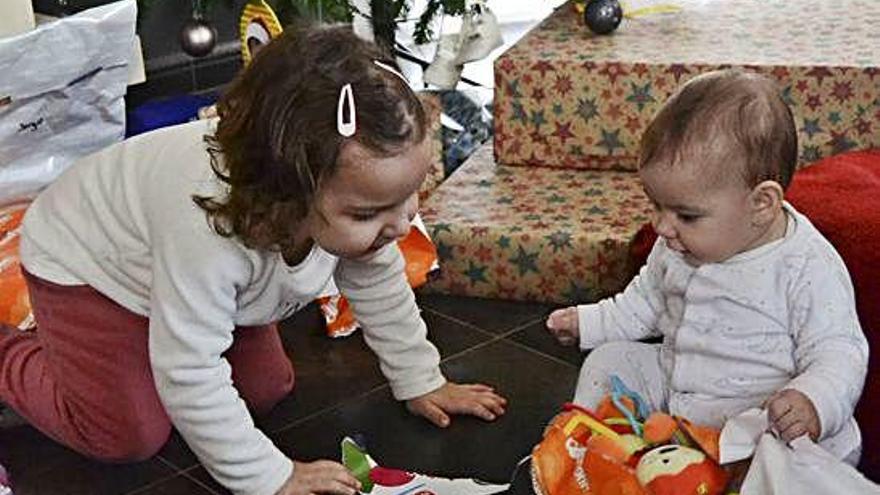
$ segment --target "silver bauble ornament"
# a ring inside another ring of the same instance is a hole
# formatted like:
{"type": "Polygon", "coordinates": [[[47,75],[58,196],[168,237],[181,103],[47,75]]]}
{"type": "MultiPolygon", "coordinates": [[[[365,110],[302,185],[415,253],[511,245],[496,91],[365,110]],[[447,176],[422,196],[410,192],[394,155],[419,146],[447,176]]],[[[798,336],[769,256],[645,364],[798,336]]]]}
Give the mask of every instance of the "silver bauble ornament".
{"type": "Polygon", "coordinates": [[[185,22],[180,31],[179,36],[179,41],[184,52],[193,57],[201,57],[210,53],[216,44],[217,38],[217,34],[216,30],[212,25],[200,18],[194,17],[185,22]]]}

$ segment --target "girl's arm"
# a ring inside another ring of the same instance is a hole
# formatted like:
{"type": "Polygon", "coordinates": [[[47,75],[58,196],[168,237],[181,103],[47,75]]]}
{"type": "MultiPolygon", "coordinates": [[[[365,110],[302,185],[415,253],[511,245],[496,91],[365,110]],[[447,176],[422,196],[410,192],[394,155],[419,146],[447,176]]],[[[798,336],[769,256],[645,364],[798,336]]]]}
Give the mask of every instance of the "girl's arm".
{"type": "Polygon", "coordinates": [[[490,387],[482,384],[465,384],[447,383],[440,370],[438,350],[427,340],[426,326],[419,313],[413,292],[404,274],[405,262],[396,243],[392,243],[369,260],[361,261],[340,260],[336,273],[338,286],[351,303],[356,317],[362,324],[365,340],[378,356],[383,373],[388,379],[396,399],[407,401],[407,407],[413,413],[424,417],[438,426],[445,427],[450,424],[452,414],[470,414],[490,421],[505,413],[506,400],[490,387]]]}
{"type": "Polygon", "coordinates": [[[446,382],[439,368],[440,357],[437,349],[428,341],[426,326],[420,315],[413,292],[406,279],[404,272],[405,263],[396,243],[391,243],[367,261],[340,260],[336,273],[336,282],[341,292],[351,303],[355,316],[362,326],[366,343],[378,356],[381,370],[388,380],[396,400],[406,400],[421,396],[438,389],[446,382]]]}
{"type": "Polygon", "coordinates": [[[293,463],[254,424],[244,402],[233,385],[230,365],[221,355],[232,345],[237,288],[249,280],[250,264],[240,251],[231,246],[231,241],[197,230],[179,231],[174,235],[175,228],[166,228],[154,238],[149,346],[152,369],[159,395],[174,425],[205,467],[218,482],[236,494],[273,495],[292,475],[293,463]]]}

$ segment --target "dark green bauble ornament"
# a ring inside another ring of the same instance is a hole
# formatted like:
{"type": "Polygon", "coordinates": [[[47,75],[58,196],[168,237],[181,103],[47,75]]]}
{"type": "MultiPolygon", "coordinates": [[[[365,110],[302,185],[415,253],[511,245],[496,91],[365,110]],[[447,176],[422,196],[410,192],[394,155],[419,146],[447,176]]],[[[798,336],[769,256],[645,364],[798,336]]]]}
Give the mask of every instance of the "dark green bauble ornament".
{"type": "Polygon", "coordinates": [[[588,28],[595,33],[602,35],[611,33],[618,27],[621,22],[623,15],[622,8],[618,0],[588,0],[585,7],[584,14],[584,19],[588,28]]]}

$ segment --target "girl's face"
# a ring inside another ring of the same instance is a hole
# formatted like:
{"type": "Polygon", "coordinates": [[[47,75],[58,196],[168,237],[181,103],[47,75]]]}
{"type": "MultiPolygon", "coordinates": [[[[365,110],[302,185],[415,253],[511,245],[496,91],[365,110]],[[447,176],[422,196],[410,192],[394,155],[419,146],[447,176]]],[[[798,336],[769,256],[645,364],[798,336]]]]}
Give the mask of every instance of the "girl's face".
{"type": "Polygon", "coordinates": [[[339,166],[335,174],[320,184],[315,203],[307,221],[311,237],[318,245],[331,254],[350,259],[368,257],[382,247],[406,235],[410,229],[410,222],[418,210],[418,189],[424,180],[430,165],[428,138],[421,143],[408,147],[399,154],[389,157],[377,157],[358,143],[348,143],[342,149],[339,156],[339,166]]]}
{"type": "Polygon", "coordinates": [[[755,229],[750,199],[751,190],[738,180],[713,180],[687,166],[669,166],[657,164],[640,170],[640,174],[646,193],[653,203],[655,210],[653,224],[655,231],[667,241],[667,245],[684,256],[691,265],[720,262],[759,245],[762,241],[762,232],[755,229]]]}

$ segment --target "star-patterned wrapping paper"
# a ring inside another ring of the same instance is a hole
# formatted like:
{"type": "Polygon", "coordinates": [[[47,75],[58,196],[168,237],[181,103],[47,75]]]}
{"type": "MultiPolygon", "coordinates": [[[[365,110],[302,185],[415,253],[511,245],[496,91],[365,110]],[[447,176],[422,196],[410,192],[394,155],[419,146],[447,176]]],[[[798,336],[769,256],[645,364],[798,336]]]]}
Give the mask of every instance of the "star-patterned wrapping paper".
{"type": "Polygon", "coordinates": [[[878,147],[880,139],[880,0],[670,0],[661,3],[679,6],[679,12],[647,15],[625,20],[611,36],[592,35],[569,2],[558,9],[495,61],[495,150],[498,161],[506,165],[546,165],[558,167],[597,169],[635,169],[640,136],[655,112],[675,89],[697,74],[721,68],[735,67],[767,74],[777,80],[795,116],[799,133],[801,165],[847,150],[878,147]]]}
{"type": "Polygon", "coordinates": [[[428,144],[431,162],[428,173],[419,190],[419,197],[420,201],[424,201],[431,193],[444,179],[443,146],[441,119],[442,106],[438,95],[425,92],[420,92],[419,97],[424,109],[428,123],[427,138],[430,140],[428,144]]]}
{"type": "Polygon", "coordinates": [[[437,189],[422,206],[421,215],[438,250],[440,265],[439,276],[425,285],[424,291],[483,297],[563,303],[593,301],[616,292],[626,284],[635,271],[630,262],[629,247],[637,231],[650,219],[651,207],[636,173],[625,171],[595,171],[495,165],[490,143],[477,151],[437,189]]]}

